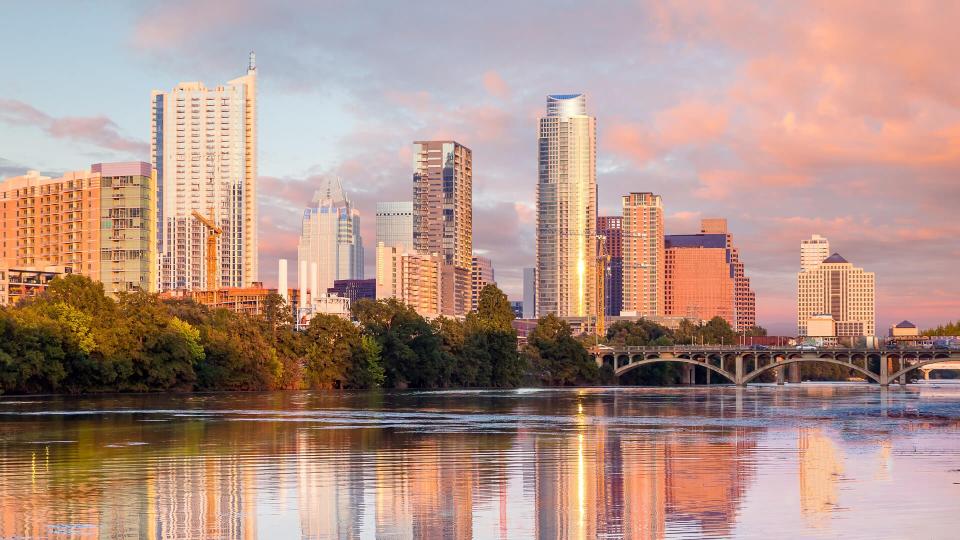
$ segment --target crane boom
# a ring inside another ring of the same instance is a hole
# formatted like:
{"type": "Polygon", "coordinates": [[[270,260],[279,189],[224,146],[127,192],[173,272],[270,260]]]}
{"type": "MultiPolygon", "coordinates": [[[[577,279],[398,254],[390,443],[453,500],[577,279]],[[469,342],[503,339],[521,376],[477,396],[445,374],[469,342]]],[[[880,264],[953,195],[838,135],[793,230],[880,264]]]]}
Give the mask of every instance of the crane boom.
{"type": "Polygon", "coordinates": [[[223,232],[222,228],[218,227],[215,223],[213,210],[211,208],[210,213],[210,219],[195,210],[192,211],[192,216],[203,224],[207,228],[206,243],[206,258],[205,262],[206,280],[207,290],[214,290],[219,289],[216,278],[218,263],[217,239],[223,232]]]}

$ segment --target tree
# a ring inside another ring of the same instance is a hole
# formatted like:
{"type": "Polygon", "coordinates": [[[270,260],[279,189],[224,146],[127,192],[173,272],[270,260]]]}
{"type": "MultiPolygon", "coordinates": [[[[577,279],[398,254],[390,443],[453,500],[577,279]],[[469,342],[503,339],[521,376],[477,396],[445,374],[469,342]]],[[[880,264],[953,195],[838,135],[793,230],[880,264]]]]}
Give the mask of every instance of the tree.
{"type": "Polygon", "coordinates": [[[313,388],[340,388],[345,385],[350,364],[354,359],[354,352],[360,348],[360,332],[352,323],[335,315],[317,314],[312,319],[305,333],[306,345],[306,357],[305,372],[307,385],[313,388]]]}
{"type": "Polygon", "coordinates": [[[577,384],[592,384],[598,380],[599,372],[596,364],[582,344],[573,338],[569,325],[552,314],[540,319],[536,327],[530,332],[524,352],[536,376],[546,385],[565,386],[577,384]]]}
{"type": "Polygon", "coordinates": [[[352,363],[347,371],[346,383],[349,388],[365,389],[378,388],[383,385],[385,377],[381,355],[382,348],[376,340],[370,336],[361,336],[359,345],[353,352],[352,363]]]}
{"type": "Polygon", "coordinates": [[[465,324],[465,339],[463,356],[466,361],[478,366],[475,384],[481,386],[511,387],[519,385],[527,368],[526,359],[519,354],[517,347],[517,333],[512,324],[515,314],[505,294],[494,284],[488,284],[480,292],[477,311],[468,314],[465,324]]]}
{"type": "Polygon", "coordinates": [[[197,383],[200,388],[226,390],[270,390],[278,388],[279,381],[283,380],[283,365],[279,360],[276,352],[268,338],[254,319],[223,310],[217,310],[213,314],[210,324],[200,329],[205,351],[205,359],[198,368],[197,383]]]}

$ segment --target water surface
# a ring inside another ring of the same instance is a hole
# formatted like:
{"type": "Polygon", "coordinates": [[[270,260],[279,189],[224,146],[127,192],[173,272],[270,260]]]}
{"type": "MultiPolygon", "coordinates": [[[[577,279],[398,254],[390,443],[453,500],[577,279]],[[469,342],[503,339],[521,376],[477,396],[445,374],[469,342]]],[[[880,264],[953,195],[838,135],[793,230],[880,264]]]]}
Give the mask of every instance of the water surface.
{"type": "Polygon", "coordinates": [[[803,385],[787,387],[477,391],[378,393],[307,393],[136,395],[92,397],[0,397],[0,538],[701,538],[958,538],[960,525],[960,385],[926,384],[883,390],[871,385],[803,385]]]}

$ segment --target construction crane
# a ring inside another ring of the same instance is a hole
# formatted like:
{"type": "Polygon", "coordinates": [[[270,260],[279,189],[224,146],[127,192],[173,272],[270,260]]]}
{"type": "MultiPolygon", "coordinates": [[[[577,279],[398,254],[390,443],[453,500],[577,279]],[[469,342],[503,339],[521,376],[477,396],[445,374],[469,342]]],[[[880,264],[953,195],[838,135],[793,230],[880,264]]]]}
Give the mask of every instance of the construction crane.
{"type": "Polygon", "coordinates": [[[596,334],[597,338],[605,336],[605,281],[606,271],[610,258],[606,251],[606,237],[598,234],[597,239],[596,276],[595,275],[596,282],[596,334]]]}
{"type": "Polygon", "coordinates": [[[210,218],[204,216],[195,210],[192,212],[192,216],[203,224],[207,228],[206,243],[206,282],[208,290],[219,290],[216,279],[218,262],[217,239],[224,231],[215,224],[215,219],[212,207],[209,212],[210,218]]]}

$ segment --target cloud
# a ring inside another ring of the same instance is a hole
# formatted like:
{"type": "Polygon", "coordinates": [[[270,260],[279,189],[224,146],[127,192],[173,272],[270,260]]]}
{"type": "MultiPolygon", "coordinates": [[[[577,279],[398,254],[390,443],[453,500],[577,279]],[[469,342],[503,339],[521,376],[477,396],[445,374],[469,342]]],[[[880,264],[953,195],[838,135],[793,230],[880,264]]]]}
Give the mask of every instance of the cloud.
{"type": "Polygon", "coordinates": [[[510,94],[510,88],[501,76],[495,71],[490,71],[484,72],[483,81],[484,87],[490,95],[502,99],[508,98],[510,94]]]}
{"type": "Polygon", "coordinates": [[[139,156],[144,160],[149,154],[149,143],[125,137],[120,134],[117,124],[105,116],[87,117],[53,117],[24,102],[7,99],[0,99],[0,121],[11,125],[34,126],[54,138],[71,140],[105,149],[123,152],[139,156]]]}

